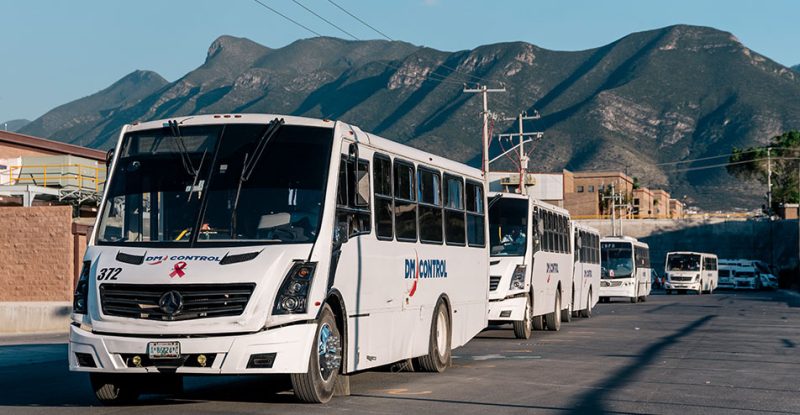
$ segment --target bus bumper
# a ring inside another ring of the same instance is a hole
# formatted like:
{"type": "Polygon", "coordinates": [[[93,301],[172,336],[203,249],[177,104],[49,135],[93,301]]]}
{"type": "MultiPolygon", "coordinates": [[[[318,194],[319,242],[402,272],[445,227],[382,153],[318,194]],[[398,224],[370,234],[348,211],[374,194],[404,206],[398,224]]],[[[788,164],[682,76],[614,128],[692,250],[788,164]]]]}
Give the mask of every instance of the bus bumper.
{"type": "Polygon", "coordinates": [[[527,299],[525,295],[524,295],[489,302],[488,321],[520,321],[524,320],[524,316],[527,299]]]}
{"type": "Polygon", "coordinates": [[[140,337],[130,337],[122,335],[96,334],[71,325],[68,358],[70,371],[118,373],[158,373],[163,370],[180,374],[257,374],[280,373],[305,373],[308,369],[308,359],[316,331],[316,324],[291,325],[249,334],[192,338],[140,337]],[[148,344],[152,342],[178,342],[180,346],[180,358],[173,360],[149,360],[148,344]],[[204,355],[206,362],[205,367],[199,363],[198,355],[204,355]],[[133,362],[133,356],[138,356],[142,363],[137,367],[133,362]]]}
{"type": "Polygon", "coordinates": [[[599,292],[599,297],[633,297],[635,292],[633,286],[625,286],[609,287],[605,287],[601,285],[599,292]]]}
{"type": "Polygon", "coordinates": [[[680,290],[701,290],[701,282],[665,282],[665,289],[680,290]]]}

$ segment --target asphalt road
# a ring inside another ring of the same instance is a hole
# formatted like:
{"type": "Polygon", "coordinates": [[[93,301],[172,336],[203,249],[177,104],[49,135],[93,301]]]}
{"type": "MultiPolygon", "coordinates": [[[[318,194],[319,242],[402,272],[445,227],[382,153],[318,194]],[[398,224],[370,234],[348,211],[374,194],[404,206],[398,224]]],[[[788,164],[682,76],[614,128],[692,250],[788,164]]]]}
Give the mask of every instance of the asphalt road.
{"type": "Polygon", "coordinates": [[[680,414],[800,413],[800,295],[783,292],[719,292],[712,295],[653,295],[643,304],[618,303],[598,304],[592,319],[578,319],[562,326],[562,332],[536,332],[530,341],[515,340],[509,328],[489,328],[465,347],[454,350],[454,365],[443,374],[373,371],[352,376],[352,396],[335,398],[327,405],[298,404],[293,398],[287,378],[274,377],[187,378],[184,393],[175,397],[146,395],[138,406],[112,408],[99,406],[91,393],[87,375],[68,372],[64,337],[0,338],[0,413],[124,414],[129,413],[168,414],[184,413],[201,414],[239,413],[244,414],[406,414],[619,413],[680,414]]]}

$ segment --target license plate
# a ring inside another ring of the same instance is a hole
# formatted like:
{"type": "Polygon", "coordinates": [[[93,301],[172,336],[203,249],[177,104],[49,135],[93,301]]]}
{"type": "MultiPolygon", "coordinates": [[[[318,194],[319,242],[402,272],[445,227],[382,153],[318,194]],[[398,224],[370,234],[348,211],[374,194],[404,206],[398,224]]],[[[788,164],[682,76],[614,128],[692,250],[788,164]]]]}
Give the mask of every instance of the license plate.
{"type": "Polygon", "coordinates": [[[150,342],[148,345],[148,354],[150,359],[176,359],[180,357],[180,342],[150,342]]]}

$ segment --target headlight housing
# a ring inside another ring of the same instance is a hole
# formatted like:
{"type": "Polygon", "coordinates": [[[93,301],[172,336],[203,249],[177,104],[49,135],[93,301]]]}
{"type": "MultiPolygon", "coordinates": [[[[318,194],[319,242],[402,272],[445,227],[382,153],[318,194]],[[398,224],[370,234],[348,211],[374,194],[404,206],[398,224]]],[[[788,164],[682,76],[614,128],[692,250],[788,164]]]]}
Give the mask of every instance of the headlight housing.
{"type": "Polygon", "coordinates": [[[525,277],[526,265],[517,265],[512,276],[509,287],[510,290],[517,290],[525,288],[525,277]]]}
{"type": "Polygon", "coordinates": [[[88,291],[89,287],[89,278],[91,270],[91,261],[84,261],[82,269],[75,289],[73,303],[73,313],[78,314],[87,314],[88,291]]]}
{"type": "Polygon", "coordinates": [[[316,267],[316,263],[296,263],[290,270],[284,279],[278,292],[273,309],[273,315],[298,314],[307,312],[307,303],[310,287],[316,267]]]}
{"type": "Polygon", "coordinates": [[[699,281],[700,279],[700,274],[698,274],[700,273],[696,274],[695,279],[695,281],[699,281]]]}

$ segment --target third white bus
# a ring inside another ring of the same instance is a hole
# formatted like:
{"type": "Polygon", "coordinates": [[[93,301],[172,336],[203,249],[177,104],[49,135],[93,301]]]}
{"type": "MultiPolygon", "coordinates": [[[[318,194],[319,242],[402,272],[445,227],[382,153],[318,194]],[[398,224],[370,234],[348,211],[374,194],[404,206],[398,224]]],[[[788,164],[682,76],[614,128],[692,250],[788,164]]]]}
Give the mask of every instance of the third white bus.
{"type": "Polygon", "coordinates": [[[627,236],[613,236],[601,239],[601,255],[602,277],[600,288],[601,301],[610,301],[611,297],[627,297],[633,303],[646,300],[651,290],[652,285],[649,247],[646,243],[639,241],[635,238],[627,236]]]}

